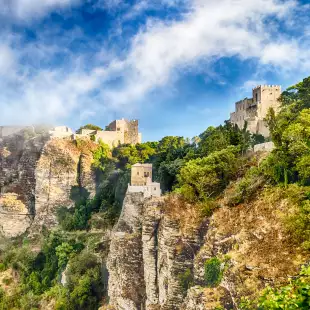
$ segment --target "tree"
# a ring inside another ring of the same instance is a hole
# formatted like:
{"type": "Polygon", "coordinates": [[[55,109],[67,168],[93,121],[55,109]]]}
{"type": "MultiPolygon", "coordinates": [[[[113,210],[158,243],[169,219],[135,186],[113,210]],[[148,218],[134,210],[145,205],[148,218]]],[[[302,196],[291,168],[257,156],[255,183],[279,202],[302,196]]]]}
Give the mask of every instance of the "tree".
{"type": "Polygon", "coordinates": [[[202,156],[207,156],[213,152],[222,150],[226,148],[231,145],[236,146],[240,146],[241,153],[247,150],[250,145],[250,140],[251,136],[247,128],[247,122],[242,130],[240,130],[237,125],[232,125],[229,121],[225,121],[225,124],[217,127],[208,127],[200,136],[200,141],[198,144],[198,153],[202,156]]]}
{"type": "Polygon", "coordinates": [[[58,265],[60,269],[63,269],[66,265],[69,260],[70,256],[73,252],[74,250],[72,246],[67,242],[63,242],[62,244],[57,247],[56,248],[56,255],[58,259],[58,265]]]}
{"type": "Polygon", "coordinates": [[[118,147],[113,150],[113,155],[118,161],[118,167],[122,169],[126,168],[130,168],[133,164],[139,163],[137,162],[143,163],[151,159],[151,158],[155,153],[156,152],[155,147],[156,146],[151,143],[141,143],[143,144],[131,145],[122,145],[118,147]]]}
{"type": "Polygon", "coordinates": [[[237,158],[238,150],[236,147],[231,146],[223,150],[214,152],[208,156],[188,161],[181,169],[178,178],[178,187],[175,191],[181,194],[190,201],[205,201],[221,192],[227,185],[236,172],[238,166],[238,162],[237,158]]]}
{"type": "Polygon", "coordinates": [[[87,124],[85,125],[80,127],[77,131],[78,132],[79,132],[83,129],[96,130],[100,131],[103,130],[102,128],[96,125],[92,124],[87,124]]]}

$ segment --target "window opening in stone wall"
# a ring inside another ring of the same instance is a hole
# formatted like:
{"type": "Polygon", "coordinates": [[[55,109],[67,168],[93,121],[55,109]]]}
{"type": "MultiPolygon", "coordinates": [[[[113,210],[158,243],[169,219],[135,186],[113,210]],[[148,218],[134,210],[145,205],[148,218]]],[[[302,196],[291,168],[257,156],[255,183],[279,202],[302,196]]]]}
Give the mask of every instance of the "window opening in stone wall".
{"type": "Polygon", "coordinates": [[[137,172],[137,175],[139,175],[139,172],[137,172]]]}
{"type": "Polygon", "coordinates": [[[156,187],[154,187],[155,192],[156,191],[156,187]]]}
{"type": "Polygon", "coordinates": [[[117,131],[120,131],[120,128],[118,126],[117,131]]]}
{"type": "Polygon", "coordinates": [[[149,177],[149,172],[144,172],[144,177],[149,177]]]}
{"type": "Polygon", "coordinates": [[[256,92],[255,96],[256,98],[256,102],[258,102],[258,94],[256,92]]]}

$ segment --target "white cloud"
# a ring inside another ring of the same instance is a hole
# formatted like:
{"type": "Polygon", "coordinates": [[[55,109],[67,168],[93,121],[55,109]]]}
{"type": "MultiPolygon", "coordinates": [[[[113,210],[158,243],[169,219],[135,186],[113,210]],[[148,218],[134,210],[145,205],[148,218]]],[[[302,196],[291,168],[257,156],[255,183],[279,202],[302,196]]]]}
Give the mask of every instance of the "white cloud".
{"type": "MultiPolygon", "coordinates": [[[[296,1],[260,0],[253,1],[245,0],[193,0],[189,5],[189,10],[178,20],[163,21],[156,19],[149,19],[148,24],[135,35],[128,50],[120,57],[110,52],[105,59],[105,66],[100,63],[90,65],[94,59],[103,59],[102,53],[74,62],[75,55],[68,53],[68,66],[63,69],[34,68],[21,60],[27,55],[41,63],[53,57],[54,49],[45,45],[37,47],[29,44],[22,49],[18,48],[13,49],[11,44],[0,46],[0,74],[11,68],[17,80],[9,80],[3,76],[0,80],[0,98],[1,106],[0,123],[8,122],[30,122],[57,121],[65,119],[72,114],[84,117],[94,110],[118,110],[133,109],[148,93],[161,87],[170,88],[178,77],[188,70],[204,71],[199,67],[203,66],[208,76],[208,69],[214,61],[224,57],[237,57],[242,60],[256,59],[259,65],[273,67],[280,70],[310,69],[310,51],[308,46],[277,32],[275,27],[271,29],[268,19],[276,23],[278,18],[282,23],[294,19],[294,13],[298,5],[296,1]],[[86,70],[87,64],[93,67],[86,70]]],[[[33,14],[39,16],[54,8],[59,8],[76,2],[67,0],[34,1],[42,5],[34,9],[29,0],[14,0],[16,12],[24,18],[33,14]]],[[[60,44],[59,49],[65,44],[60,44]]]]}
{"type": "Polygon", "coordinates": [[[81,0],[0,0],[1,12],[6,15],[8,14],[16,18],[23,20],[27,20],[42,17],[51,11],[60,9],[78,4],[81,0]]]}
{"type": "Polygon", "coordinates": [[[10,72],[10,71],[14,69],[15,65],[15,56],[13,50],[6,44],[0,43],[0,76],[5,75],[7,76],[10,72]]]}
{"type": "Polygon", "coordinates": [[[288,18],[298,4],[294,1],[260,0],[255,1],[241,0],[212,0],[206,1],[196,0],[192,11],[185,14],[183,19],[170,22],[163,22],[156,20],[150,20],[146,28],[138,33],[134,39],[127,57],[124,62],[124,69],[128,78],[124,88],[116,93],[108,94],[113,101],[126,102],[131,102],[139,98],[149,91],[159,86],[163,86],[185,69],[198,66],[201,61],[210,62],[220,58],[236,56],[242,60],[256,59],[261,63],[290,69],[297,68],[310,55],[309,51],[294,41],[284,38],[278,33],[272,33],[266,19],[270,18],[284,20],[288,18]]]}

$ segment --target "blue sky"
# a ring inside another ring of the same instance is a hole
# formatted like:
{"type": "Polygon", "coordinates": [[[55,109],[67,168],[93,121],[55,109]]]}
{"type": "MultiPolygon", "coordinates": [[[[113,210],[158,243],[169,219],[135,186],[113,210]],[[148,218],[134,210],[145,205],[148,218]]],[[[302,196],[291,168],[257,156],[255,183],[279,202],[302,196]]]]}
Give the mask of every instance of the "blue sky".
{"type": "Polygon", "coordinates": [[[93,123],[104,126],[117,117],[139,119],[144,140],[157,140],[166,135],[179,135],[190,137],[197,135],[211,125],[218,125],[228,118],[235,101],[251,95],[251,88],[259,84],[280,84],[284,88],[309,75],[310,65],[310,7],[307,1],[251,0],[43,0],[0,0],[0,124],[7,125],[45,123],[59,125],[65,124],[76,129],[82,124],[93,123]]]}

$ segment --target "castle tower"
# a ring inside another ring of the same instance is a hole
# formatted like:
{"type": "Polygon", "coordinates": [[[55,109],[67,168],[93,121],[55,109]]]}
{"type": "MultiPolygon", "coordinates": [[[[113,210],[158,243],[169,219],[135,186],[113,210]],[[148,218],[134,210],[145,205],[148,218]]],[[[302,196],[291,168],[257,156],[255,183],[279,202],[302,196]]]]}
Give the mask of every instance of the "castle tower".
{"type": "Polygon", "coordinates": [[[260,85],[253,89],[253,103],[258,106],[257,112],[257,116],[260,120],[261,119],[265,118],[269,109],[269,108],[273,108],[277,113],[281,104],[278,101],[279,98],[281,94],[281,86],[277,85],[260,85]]]}
{"type": "Polygon", "coordinates": [[[152,182],[152,164],[144,164],[136,163],[138,164],[134,164],[131,168],[131,184],[128,185],[128,192],[142,192],[144,193],[144,197],[149,197],[153,196],[156,197],[160,197],[161,195],[160,183],[154,182],[152,182]]]}
{"type": "Polygon", "coordinates": [[[269,131],[267,126],[264,120],[270,108],[274,109],[276,113],[278,112],[280,107],[280,103],[278,100],[281,94],[281,86],[277,85],[259,85],[252,90],[253,98],[246,98],[242,100],[235,103],[235,112],[231,113],[230,118],[231,123],[236,124],[241,130],[244,126],[245,122],[247,122],[247,129],[252,133],[260,134],[266,137],[269,136],[269,131]]]}

